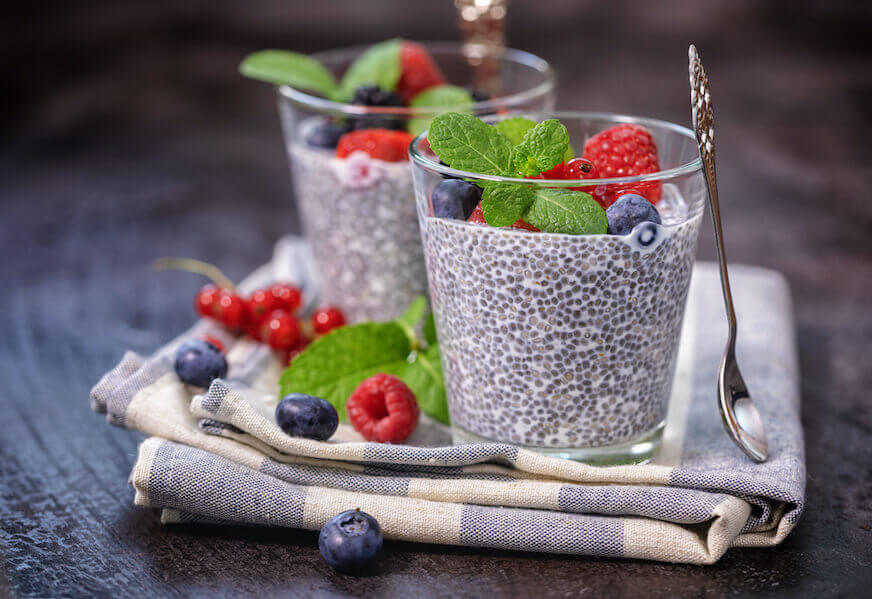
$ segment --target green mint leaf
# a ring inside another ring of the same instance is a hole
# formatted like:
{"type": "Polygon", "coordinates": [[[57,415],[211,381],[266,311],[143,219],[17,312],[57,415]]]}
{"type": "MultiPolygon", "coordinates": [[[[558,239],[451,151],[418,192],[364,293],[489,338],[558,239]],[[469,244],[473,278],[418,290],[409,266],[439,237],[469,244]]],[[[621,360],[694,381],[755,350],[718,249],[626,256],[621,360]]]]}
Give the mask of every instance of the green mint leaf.
{"type": "Polygon", "coordinates": [[[412,349],[409,337],[402,327],[395,323],[363,323],[339,328],[316,340],[296,357],[280,378],[280,397],[293,392],[304,393],[323,398],[335,407],[342,422],[347,420],[345,408],[346,401],[357,386],[365,379],[377,373],[392,374],[401,378],[408,366],[408,359],[412,349]]]}
{"type": "Polygon", "coordinates": [[[442,160],[453,168],[478,173],[494,175],[505,175],[511,172],[511,142],[495,128],[470,115],[454,112],[450,112],[435,117],[430,126],[428,138],[431,148],[442,160]]]}
{"type": "Polygon", "coordinates": [[[424,296],[419,296],[412,302],[403,315],[396,319],[394,322],[403,328],[410,340],[410,343],[413,348],[417,348],[420,344],[416,334],[416,330],[427,309],[427,300],[424,296]]]}
{"type": "Polygon", "coordinates": [[[519,184],[494,182],[486,185],[483,194],[482,209],[485,220],[490,226],[501,227],[509,226],[522,217],[534,201],[534,192],[530,187],[519,184]]]}
{"type": "MultiPolygon", "coordinates": [[[[464,106],[471,106],[474,102],[470,93],[464,88],[447,84],[443,84],[428,88],[413,97],[410,102],[410,107],[442,107],[451,108],[457,111],[462,111],[464,106]]],[[[431,121],[431,117],[416,117],[409,119],[406,130],[413,135],[417,135],[427,129],[431,121]]]]}
{"type": "Polygon", "coordinates": [[[587,193],[565,189],[538,189],[533,192],[534,198],[532,204],[523,217],[525,221],[544,232],[576,234],[606,234],[608,225],[605,210],[587,193]]]}
{"type": "Polygon", "coordinates": [[[286,85],[296,88],[313,91],[329,97],[335,93],[337,86],[336,80],[331,73],[316,60],[308,56],[294,52],[279,50],[263,50],[249,55],[240,63],[239,68],[240,73],[247,77],[275,84],[286,85]]]}
{"type": "Polygon", "coordinates": [[[437,344],[433,344],[424,351],[416,352],[413,361],[407,365],[400,377],[415,393],[420,410],[435,419],[446,424],[450,422],[445,389],[445,385],[441,366],[439,348],[437,344]]]}
{"type": "Polygon", "coordinates": [[[372,46],[362,53],[350,66],[343,77],[334,98],[340,101],[349,101],[358,87],[365,84],[374,84],[387,91],[394,91],[400,76],[401,67],[400,62],[401,39],[392,39],[372,46]]]}
{"type": "Polygon", "coordinates": [[[550,119],[536,125],[528,130],[520,144],[514,147],[512,154],[513,170],[524,176],[534,176],[551,169],[564,160],[569,144],[569,137],[565,126],[556,119],[550,119]]]}
{"type": "Polygon", "coordinates": [[[521,143],[527,131],[536,126],[536,122],[524,117],[513,117],[497,122],[495,126],[513,145],[517,145],[521,143]]]}
{"type": "Polygon", "coordinates": [[[423,330],[424,339],[428,346],[431,346],[437,343],[437,335],[435,325],[435,321],[434,314],[431,312],[428,316],[425,322],[423,330]]]}

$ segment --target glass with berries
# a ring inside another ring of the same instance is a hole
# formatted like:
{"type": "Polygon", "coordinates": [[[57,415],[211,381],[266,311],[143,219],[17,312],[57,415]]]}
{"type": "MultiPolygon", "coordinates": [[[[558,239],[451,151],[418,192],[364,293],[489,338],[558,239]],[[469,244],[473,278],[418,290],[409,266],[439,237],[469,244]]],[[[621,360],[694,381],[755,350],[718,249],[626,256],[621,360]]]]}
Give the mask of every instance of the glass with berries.
{"type": "Polygon", "coordinates": [[[416,296],[426,294],[426,271],[421,247],[407,147],[415,134],[425,129],[432,117],[451,109],[482,115],[525,110],[546,110],[552,107],[555,77],[548,63],[530,54],[510,49],[495,53],[448,42],[420,43],[403,40],[390,40],[373,46],[335,50],[306,56],[288,52],[269,51],[252,55],[240,66],[243,74],[277,84],[280,115],[293,178],[294,192],[305,235],[311,243],[323,301],[343,309],[350,322],[391,319],[401,314],[416,296]]]}
{"type": "Polygon", "coordinates": [[[658,120],[597,113],[558,113],[480,120],[467,114],[451,113],[434,118],[428,132],[417,137],[411,145],[413,176],[435,320],[455,442],[488,441],[508,442],[562,457],[597,463],[617,463],[647,460],[660,445],[675,369],[680,335],[706,193],[694,133],[680,126],[658,120]]]}

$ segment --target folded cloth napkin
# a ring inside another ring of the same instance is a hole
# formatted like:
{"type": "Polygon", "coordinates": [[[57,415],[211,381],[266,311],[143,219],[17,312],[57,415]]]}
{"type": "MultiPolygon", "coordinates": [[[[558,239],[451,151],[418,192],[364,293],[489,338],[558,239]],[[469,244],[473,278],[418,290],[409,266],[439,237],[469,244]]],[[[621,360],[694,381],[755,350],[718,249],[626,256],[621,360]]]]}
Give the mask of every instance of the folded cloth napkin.
{"type": "MultiPolygon", "coordinates": [[[[345,509],[360,508],[378,518],[387,539],[531,551],[637,558],[703,564],[716,562],[728,548],[778,545],[795,526],[803,507],[805,480],[804,448],[800,423],[797,360],[789,292],[785,280],[775,272],[738,265],[731,269],[740,324],[738,353],[745,377],[767,427],[771,457],[759,465],[746,458],[724,434],[716,406],[716,372],[727,335],[716,267],[702,263],[694,271],[663,448],[650,464],[600,467],[554,458],[506,444],[451,445],[447,428],[425,417],[406,446],[364,442],[349,426],[342,425],[333,440],[322,442],[286,436],[276,425],[273,414],[281,365],[268,347],[235,337],[214,323],[203,321],[147,358],[131,352],[91,390],[92,408],[106,412],[109,422],[154,435],[142,443],[131,477],[137,505],[161,508],[163,522],[216,522],[320,529],[326,520],[345,509]],[[201,334],[215,335],[228,346],[229,377],[215,381],[205,395],[194,394],[173,373],[172,358],[180,341],[201,334]]],[[[279,242],[272,262],[254,272],[240,287],[248,290],[276,279],[300,281],[310,296],[314,289],[308,249],[299,239],[287,238],[279,242]]]]}

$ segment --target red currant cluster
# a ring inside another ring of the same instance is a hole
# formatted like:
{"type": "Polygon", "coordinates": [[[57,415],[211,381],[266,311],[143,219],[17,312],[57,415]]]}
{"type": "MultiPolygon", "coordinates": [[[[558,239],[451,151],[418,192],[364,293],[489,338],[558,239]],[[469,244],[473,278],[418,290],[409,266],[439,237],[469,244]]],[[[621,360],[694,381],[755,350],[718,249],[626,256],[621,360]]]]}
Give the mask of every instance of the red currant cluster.
{"type": "Polygon", "coordinates": [[[245,333],[253,339],[266,343],[281,354],[286,364],[315,338],[345,324],[344,314],[337,307],[323,306],[317,309],[308,322],[298,318],[297,313],[302,304],[302,292],[295,285],[279,282],[267,288],[258,289],[245,298],[230,289],[211,284],[202,287],[196,295],[195,308],[199,314],[216,320],[232,331],[245,333]]]}

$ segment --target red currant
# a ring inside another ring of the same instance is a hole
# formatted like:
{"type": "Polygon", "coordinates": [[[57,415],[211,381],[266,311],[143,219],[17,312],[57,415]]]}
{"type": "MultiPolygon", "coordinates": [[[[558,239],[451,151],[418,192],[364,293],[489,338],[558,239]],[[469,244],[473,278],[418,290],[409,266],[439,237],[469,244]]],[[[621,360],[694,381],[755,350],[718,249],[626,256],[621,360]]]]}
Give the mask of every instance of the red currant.
{"type": "Polygon", "coordinates": [[[259,325],[267,315],[279,308],[277,301],[270,289],[260,289],[253,292],[247,300],[247,305],[249,314],[251,321],[254,325],[259,325]]]}
{"type": "Polygon", "coordinates": [[[566,172],[567,162],[562,162],[549,170],[541,172],[541,177],[545,179],[562,179],[566,178],[566,172]]]}
{"type": "Polygon", "coordinates": [[[213,345],[222,353],[226,353],[226,349],[223,343],[218,339],[213,336],[208,335],[204,335],[199,338],[213,345]]]}
{"type": "Polygon", "coordinates": [[[336,328],[343,326],[346,322],[345,317],[342,311],[336,307],[332,306],[322,306],[315,311],[312,317],[312,324],[314,329],[317,334],[324,334],[336,328]]]}
{"type": "Polygon", "coordinates": [[[214,309],[217,302],[217,299],[222,290],[221,288],[213,284],[209,284],[202,287],[198,292],[195,298],[195,308],[197,313],[205,317],[212,317],[214,313],[214,309]]]}
{"type": "Polygon", "coordinates": [[[300,338],[300,329],[297,321],[289,312],[282,310],[273,310],[262,322],[260,326],[260,339],[266,342],[273,349],[279,351],[292,349],[296,345],[300,338]]]}
{"type": "Polygon", "coordinates": [[[287,283],[276,283],[269,289],[275,300],[276,308],[285,310],[292,314],[296,313],[302,303],[302,295],[301,291],[297,286],[287,283]]]}
{"type": "Polygon", "coordinates": [[[232,292],[227,290],[222,290],[217,299],[217,303],[213,311],[214,317],[226,327],[231,330],[238,330],[242,329],[245,323],[246,314],[247,310],[245,302],[239,296],[232,292]]]}

